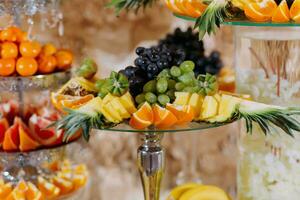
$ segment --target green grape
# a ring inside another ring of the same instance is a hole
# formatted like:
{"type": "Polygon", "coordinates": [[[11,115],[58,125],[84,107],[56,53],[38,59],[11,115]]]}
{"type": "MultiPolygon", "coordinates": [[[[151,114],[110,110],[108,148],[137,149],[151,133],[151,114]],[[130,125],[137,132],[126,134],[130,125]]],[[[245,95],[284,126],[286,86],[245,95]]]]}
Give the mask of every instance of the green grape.
{"type": "Polygon", "coordinates": [[[157,78],[171,78],[170,74],[170,70],[169,69],[165,69],[163,70],[158,74],[157,78]]]}
{"type": "Polygon", "coordinates": [[[175,100],[175,90],[169,90],[166,92],[166,96],[167,94],[170,99],[171,100],[175,100]]]}
{"type": "Polygon", "coordinates": [[[144,85],[143,90],[145,93],[148,92],[155,92],[156,90],[156,85],[157,81],[155,80],[151,80],[149,81],[144,85]]]}
{"type": "Polygon", "coordinates": [[[166,104],[170,102],[170,100],[169,96],[168,96],[165,94],[160,94],[158,97],[158,101],[161,105],[165,106],[166,104]]]}
{"type": "Polygon", "coordinates": [[[150,104],[156,103],[157,99],[157,97],[154,93],[150,92],[147,92],[145,95],[145,100],[150,103],[152,103],[150,104]]]}
{"type": "Polygon", "coordinates": [[[141,104],[141,103],[145,102],[145,94],[140,94],[135,97],[135,101],[137,104],[141,104]]]}
{"type": "Polygon", "coordinates": [[[181,75],[181,71],[179,67],[175,66],[173,66],[170,70],[170,74],[174,77],[179,77],[181,75]]]}
{"type": "Polygon", "coordinates": [[[168,82],[166,78],[161,78],[157,81],[156,88],[157,92],[160,93],[165,93],[167,91],[168,87],[168,82]]]}
{"type": "Polygon", "coordinates": [[[179,81],[187,85],[189,85],[193,84],[194,81],[192,80],[195,78],[191,77],[192,76],[188,73],[186,73],[184,74],[179,77],[178,78],[179,81]]]}
{"type": "Polygon", "coordinates": [[[195,66],[194,62],[189,60],[185,61],[180,64],[180,69],[184,72],[190,72],[194,70],[195,66]]]}
{"type": "Polygon", "coordinates": [[[176,81],[172,79],[169,79],[168,82],[168,89],[175,89],[176,81]]]}
{"type": "Polygon", "coordinates": [[[175,87],[176,91],[182,91],[184,89],[185,85],[184,83],[179,82],[175,84],[175,87]]]}

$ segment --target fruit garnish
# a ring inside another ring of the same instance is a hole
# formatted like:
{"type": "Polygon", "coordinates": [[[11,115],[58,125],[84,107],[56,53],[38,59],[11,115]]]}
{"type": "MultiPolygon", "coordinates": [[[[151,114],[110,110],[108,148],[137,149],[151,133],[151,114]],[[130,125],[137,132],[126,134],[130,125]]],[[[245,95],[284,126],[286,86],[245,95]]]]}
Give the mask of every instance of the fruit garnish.
{"type": "Polygon", "coordinates": [[[14,151],[18,150],[19,144],[20,142],[19,137],[19,133],[18,128],[19,130],[19,125],[16,120],[15,120],[14,124],[10,127],[9,127],[5,133],[5,134],[2,147],[4,151],[14,151]]]}
{"type": "Polygon", "coordinates": [[[15,69],[16,64],[15,59],[11,58],[1,58],[0,61],[0,76],[8,76],[12,75],[15,71],[16,67],[15,69]]]}
{"type": "Polygon", "coordinates": [[[29,182],[27,182],[28,189],[25,194],[26,194],[26,199],[35,200],[41,200],[42,198],[42,194],[39,190],[33,183],[29,182]]]}
{"type": "Polygon", "coordinates": [[[63,179],[65,178],[58,177],[54,177],[52,180],[53,184],[60,189],[60,194],[62,195],[67,194],[72,191],[73,187],[73,183],[70,181],[63,179]]]}
{"type": "Polygon", "coordinates": [[[168,109],[160,107],[159,105],[155,104],[152,109],[153,109],[154,122],[154,126],[157,128],[162,129],[168,128],[174,125],[178,121],[176,116],[171,112],[168,109]]]}
{"type": "Polygon", "coordinates": [[[116,0],[111,0],[110,3],[107,4],[108,7],[111,7],[115,9],[115,12],[118,16],[120,12],[125,9],[125,10],[130,11],[128,10],[133,10],[136,12],[138,12],[140,8],[145,8],[154,4],[157,0],[116,0]]]}
{"type": "Polygon", "coordinates": [[[287,2],[285,1],[287,0],[282,0],[281,2],[274,12],[272,16],[272,21],[275,22],[289,22],[290,20],[290,13],[287,2]]]}
{"type": "Polygon", "coordinates": [[[77,75],[81,77],[83,77],[87,79],[90,79],[94,77],[94,76],[97,72],[98,67],[96,63],[93,59],[87,58],[85,59],[84,59],[82,63],[81,64],[81,65],[76,72],[77,75]]]}
{"type": "Polygon", "coordinates": [[[97,90],[93,82],[91,82],[86,79],[82,77],[75,77],[68,81],[57,93],[58,94],[68,95],[75,96],[85,96],[91,94],[95,95],[97,94],[97,90]]]}
{"type": "Polygon", "coordinates": [[[254,21],[261,22],[267,21],[271,19],[273,14],[275,11],[277,7],[277,6],[274,0],[263,0],[262,2],[258,2],[247,4],[245,5],[244,10],[246,16],[250,19],[254,21]]]}
{"type": "Polygon", "coordinates": [[[193,107],[189,105],[183,105],[167,104],[166,108],[172,113],[176,116],[177,120],[176,124],[179,125],[185,124],[191,122],[195,117],[195,115],[193,107]]]}
{"type": "Polygon", "coordinates": [[[55,108],[62,112],[67,108],[71,109],[75,109],[78,108],[83,105],[95,97],[91,94],[90,94],[83,96],[76,96],[66,95],[55,93],[51,93],[51,101],[55,108]]]}
{"type": "Polygon", "coordinates": [[[100,89],[98,95],[103,98],[104,97],[109,93],[110,93],[115,96],[121,96],[128,91],[129,83],[127,77],[121,73],[118,73],[113,71],[112,73],[111,71],[110,77],[104,80],[103,80],[102,84],[98,84],[98,88],[100,89]]]}
{"type": "Polygon", "coordinates": [[[1,185],[0,190],[0,199],[6,199],[12,191],[12,185],[11,183],[8,183],[1,185]]]}
{"type": "Polygon", "coordinates": [[[168,8],[173,12],[179,14],[186,15],[186,13],[181,9],[179,9],[177,5],[178,5],[178,2],[176,6],[176,3],[175,5],[176,0],[165,0],[165,3],[168,8]]]}
{"type": "Polygon", "coordinates": [[[35,74],[38,70],[38,65],[37,61],[33,58],[29,57],[21,57],[17,60],[16,67],[16,71],[17,71],[19,75],[24,76],[31,76],[35,74]]]}
{"type": "Polygon", "coordinates": [[[56,57],[57,63],[57,68],[60,70],[68,70],[70,68],[73,61],[73,55],[71,51],[67,50],[59,50],[53,55],[56,57]]]}
{"type": "Polygon", "coordinates": [[[43,56],[39,57],[38,62],[38,71],[42,74],[46,74],[54,72],[56,68],[57,62],[55,57],[51,55],[49,56],[43,56]]]}
{"type": "Polygon", "coordinates": [[[300,22],[300,0],[294,0],[294,1],[291,6],[290,9],[290,15],[293,20],[293,21],[298,22],[300,22]]]}
{"type": "Polygon", "coordinates": [[[129,122],[129,125],[134,128],[137,129],[144,129],[150,126],[153,122],[154,118],[152,108],[149,103],[145,102],[135,113],[134,112],[129,122]]]}
{"type": "Polygon", "coordinates": [[[53,199],[59,196],[60,192],[60,189],[52,183],[48,181],[41,177],[38,177],[38,187],[41,192],[43,195],[44,196],[50,199],[53,199]]]}
{"type": "Polygon", "coordinates": [[[31,131],[30,130],[21,120],[22,119],[18,119],[19,121],[19,127],[18,131],[19,131],[20,142],[19,147],[20,151],[28,151],[36,149],[41,145],[35,140],[34,140],[30,134],[31,131]]]}
{"type": "Polygon", "coordinates": [[[0,121],[0,147],[2,144],[4,139],[5,133],[9,127],[9,124],[6,118],[1,118],[0,121]]]}
{"type": "Polygon", "coordinates": [[[205,10],[206,10],[207,6],[208,5],[205,5],[202,1],[196,0],[185,0],[183,3],[186,8],[189,14],[190,13],[191,13],[190,17],[196,17],[196,18],[200,17],[205,10]]]}

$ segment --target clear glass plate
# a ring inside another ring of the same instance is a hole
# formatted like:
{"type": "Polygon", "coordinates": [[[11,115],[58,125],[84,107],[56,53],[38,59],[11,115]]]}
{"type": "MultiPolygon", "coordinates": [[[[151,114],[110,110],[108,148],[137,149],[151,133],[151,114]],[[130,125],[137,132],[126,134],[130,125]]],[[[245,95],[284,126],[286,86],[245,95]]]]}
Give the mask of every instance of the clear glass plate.
{"type": "MultiPolygon", "coordinates": [[[[284,23],[266,22],[255,22],[247,20],[239,19],[231,19],[233,20],[228,20],[223,23],[223,25],[238,26],[244,26],[267,27],[300,27],[300,23],[296,23],[292,22],[284,23]]],[[[189,21],[196,21],[196,18],[191,17],[187,16],[185,16],[177,14],[174,13],[174,17],[175,16],[182,19],[189,21]]]]}
{"type": "Polygon", "coordinates": [[[154,127],[149,127],[148,129],[140,130],[134,129],[127,123],[122,123],[116,126],[110,128],[100,129],[101,130],[116,132],[124,132],[143,133],[165,133],[170,132],[168,133],[181,132],[194,131],[201,130],[218,127],[226,125],[232,123],[233,121],[232,122],[220,123],[214,123],[196,122],[192,122],[185,125],[179,126],[174,126],[170,128],[166,129],[157,129],[154,127]]]}

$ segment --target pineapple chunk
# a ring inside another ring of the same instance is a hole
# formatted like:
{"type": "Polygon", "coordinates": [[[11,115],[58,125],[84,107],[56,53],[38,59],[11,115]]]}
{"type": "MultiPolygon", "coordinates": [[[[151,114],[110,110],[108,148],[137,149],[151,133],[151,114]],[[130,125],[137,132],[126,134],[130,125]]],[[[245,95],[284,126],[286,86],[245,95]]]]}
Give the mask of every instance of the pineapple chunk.
{"type": "Polygon", "coordinates": [[[123,105],[121,104],[120,99],[119,97],[115,97],[111,102],[112,105],[120,115],[123,119],[131,118],[130,117],[130,115],[123,105]]]}
{"type": "Polygon", "coordinates": [[[120,122],[122,121],[122,117],[120,115],[115,109],[111,103],[106,103],[108,104],[103,105],[105,112],[106,110],[115,121],[120,122]]]}
{"type": "Polygon", "coordinates": [[[221,95],[217,93],[213,96],[220,104],[221,99],[221,95]]]}
{"type": "Polygon", "coordinates": [[[201,120],[205,120],[216,116],[218,113],[218,101],[212,96],[205,96],[204,100],[202,105],[201,112],[199,119],[201,120]]]}
{"type": "Polygon", "coordinates": [[[176,98],[174,102],[174,104],[179,105],[188,105],[190,97],[191,97],[191,93],[185,92],[175,92],[175,96],[176,98]]]}
{"type": "Polygon", "coordinates": [[[100,107],[101,111],[101,112],[103,115],[109,122],[117,123],[119,122],[115,119],[114,118],[105,108],[106,107],[102,106],[100,107]]]}
{"type": "Polygon", "coordinates": [[[200,115],[201,108],[203,101],[204,98],[200,95],[196,93],[193,93],[190,98],[189,101],[188,105],[192,106],[194,110],[196,118],[197,117],[200,115]]]}
{"type": "Polygon", "coordinates": [[[136,107],[135,107],[133,99],[130,93],[128,92],[125,93],[125,94],[120,97],[120,102],[129,113],[132,114],[137,111],[136,107]]]}
{"type": "Polygon", "coordinates": [[[103,98],[103,103],[104,105],[108,103],[114,99],[115,97],[109,93],[103,98]]]}
{"type": "Polygon", "coordinates": [[[95,115],[100,112],[102,111],[100,109],[103,103],[101,98],[100,97],[96,97],[92,99],[78,109],[77,110],[78,112],[83,113],[89,115],[95,115]]]}

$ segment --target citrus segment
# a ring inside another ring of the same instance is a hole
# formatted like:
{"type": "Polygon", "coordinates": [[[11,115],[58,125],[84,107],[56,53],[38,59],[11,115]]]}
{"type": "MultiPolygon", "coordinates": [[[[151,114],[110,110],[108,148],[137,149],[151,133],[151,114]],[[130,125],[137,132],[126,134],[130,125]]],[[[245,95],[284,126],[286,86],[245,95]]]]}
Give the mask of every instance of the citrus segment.
{"type": "Polygon", "coordinates": [[[159,106],[160,105],[155,104],[153,107],[154,123],[155,127],[160,128],[167,128],[173,126],[175,123],[176,125],[177,120],[176,116],[173,113],[166,109],[159,106]]]}
{"type": "Polygon", "coordinates": [[[54,177],[52,181],[53,181],[54,185],[56,185],[60,190],[60,194],[63,194],[61,195],[69,193],[73,188],[73,183],[70,181],[63,179],[65,178],[58,177],[54,177]]]}
{"type": "Polygon", "coordinates": [[[250,3],[245,5],[244,10],[246,16],[250,19],[254,21],[261,22],[267,21],[271,19],[273,14],[277,7],[276,3],[272,0],[265,0],[261,2],[250,3]]]}
{"type": "Polygon", "coordinates": [[[42,200],[42,194],[34,184],[30,182],[27,182],[28,189],[25,194],[26,195],[26,199],[35,200],[42,200]]]}
{"type": "Polygon", "coordinates": [[[283,0],[277,8],[272,17],[272,21],[275,22],[286,22],[290,21],[290,13],[287,2],[285,1],[287,0],[283,0]]]}
{"type": "Polygon", "coordinates": [[[0,199],[6,199],[7,196],[8,198],[8,196],[12,191],[12,185],[11,183],[7,183],[3,185],[1,185],[0,190],[0,199]]]}
{"type": "Polygon", "coordinates": [[[7,151],[11,151],[18,150],[19,142],[19,136],[18,125],[19,124],[15,123],[5,132],[5,134],[3,142],[3,150],[7,151]]]}
{"type": "Polygon", "coordinates": [[[2,144],[4,139],[5,133],[9,127],[9,124],[6,118],[2,118],[1,120],[0,118],[0,147],[2,144]]]}
{"type": "Polygon", "coordinates": [[[7,200],[26,200],[26,195],[25,197],[26,192],[28,189],[28,187],[25,181],[21,180],[18,184],[9,195],[6,199],[7,200]]]}
{"type": "Polygon", "coordinates": [[[18,128],[20,141],[19,149],[22,151],[28,151],[33,150],[39,147],[40,145],[37,141],[30,137],[32,136],[28,135],[30,134],[30,130],[29,129],[20,119],[19,126],[19,130],[18,128]]]}
{"type": "Polygon", "coordinates": [[[165,0],[166,5],[171,11],[175,13],[184,15],[185,13],[180,10],[175,4],[175,0],[165,0]]]}
{"type": "Polygon", "coordinates": [[[208,5],[203,4],[202,1],[198,0],[185,0],[183,4],[184,4],[184,6],[188,12],[189,14],[189,16],[197,18],[198,17],[200,17],[205,10],[207,6],[208,5]]]}
{"type": "Polygon", "coordinates": [[[134,113],[133,114],[129,122],[130,126],[136,129],[142,129],[146,128],[152,124],[153,122],[153,112],[151,106],[146,102],[141,106],[139,110],[134,113]]]}
{"type": "Polygon", "coordinates": [[[192,121],[193,120],[195,116],[193,107],[189,105],[181,105],[167,104],[166,108],[170,111],[176,116],[178,121],[177,122],[176,124],[180,125],[185,124],[192,121]]]}
{"type": "Polygon", "coordinates": [[[41,192],[43,195],[44,196],[50,199],[59,196],[60,192],[60,189],[56,186],[50,182],[41,177],[38,177],[38,187],[41,192]]]}
{"type": "Polygon", "coordinates": [[[290,15],[292,19],[296,22],[300,22],[300,0],[295,0],[292,5],[290,9],[290,15]]]}

